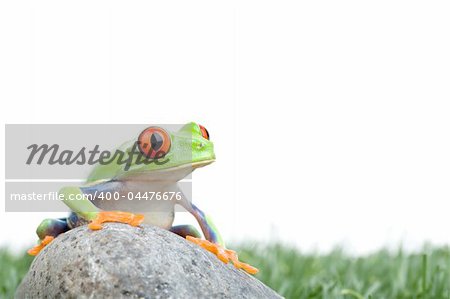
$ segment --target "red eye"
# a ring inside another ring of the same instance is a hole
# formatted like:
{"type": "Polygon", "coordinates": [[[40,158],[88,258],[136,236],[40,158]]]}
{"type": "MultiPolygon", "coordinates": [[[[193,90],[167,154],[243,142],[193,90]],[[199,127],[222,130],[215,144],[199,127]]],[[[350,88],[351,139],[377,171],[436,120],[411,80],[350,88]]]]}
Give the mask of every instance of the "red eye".
{"type": "Polygon", "coordinates": [[[201,133],[203,137],[204,138],[208,140],[209,140],[209,133],[206,128],[201,125],[198,125],[200,129],[201,133]]]}
{"type": "Polygon", "coordinates": [[[151,159],[164,157],[169,151],[171,146],[171,139],[169,134],[163,129],[159,127],[149,127],[140,134],[138,138],[138,147],[142,154],[151,159]]]}

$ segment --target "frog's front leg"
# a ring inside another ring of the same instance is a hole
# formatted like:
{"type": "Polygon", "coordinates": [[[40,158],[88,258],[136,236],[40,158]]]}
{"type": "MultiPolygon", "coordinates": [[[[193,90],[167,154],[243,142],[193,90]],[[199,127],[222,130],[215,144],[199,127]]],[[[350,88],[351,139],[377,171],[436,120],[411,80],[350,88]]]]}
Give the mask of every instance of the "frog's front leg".
{"type": "Polygon", "coordinates": [[[188,201],[187,200],[183,200],[182,204],[184,208],[194,216],[199,224],[206,239],[207,240],[203,240],[197,236],[187,235],[185,236],[187,240],[192,242],[209,251],[216,255],[222,262],[227,263],[231,260],[235,267],[239,269],[242,269],[251,274],[257,274],[258,269],[248,264],[239,261],[237,253],[231,249],[226,249],[223,241],[216,227],[209,216],[208,216],[197,207],[188,201]]]}
{"type": "Polygon", "coordinates": [[[93,230],[97,230],[102,228],[102,223],[107,222],[116,222],[129,224],[133,226],[138,226],[144,219],[143,215],[117,211],[103,211],[96,207],[89,199],[89,195],[98,188],[104,191],[108,186],[108,182],[104,182],[86,187],[64,187],[59,192],[62,197],[63,202],[74,212],[69,218],[55,219],[47,219],[42,222],[37,229],[37,233],[40,239],[39,244],[28,251],[29,255],[36,255],[58,235],[67,231],[76,226],[89,222],[88,227],[93,230]]]}
{"type": "Polygon", "coordinates": [[[90,199],[97,200],[103,200],[99,197],[101,193],[104,196],[109,196],[105,194],[113,194],[119,190],[121,182],[106,181],[79,188],[77,187],[67,187],[62,189],[60,193],[64,194],[64,203],[69,206],[71,210],[81,217],[89,221],[90,221],[88,227],[93,230],[98,230],[102,228],[102,224],[106,222],[115,222],[128,224],[134,226],[139,226],[143,221],[145,217],[141,214],[134,214],[129,212],[115,211],[105,211],[101,210],[96,206],[93,203],[90,199]],[[75,197],[82,200],[73,200],[75,193],[75,197]]]}

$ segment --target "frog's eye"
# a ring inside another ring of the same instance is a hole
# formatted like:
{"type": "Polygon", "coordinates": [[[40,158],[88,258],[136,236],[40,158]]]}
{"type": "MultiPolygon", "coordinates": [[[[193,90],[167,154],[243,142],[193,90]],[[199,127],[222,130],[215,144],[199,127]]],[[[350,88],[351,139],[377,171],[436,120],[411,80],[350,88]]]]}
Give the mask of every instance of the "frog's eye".
{"type": "Polygon", "coordinates": [[[169,151],[171,146],[171,141],[170,134],[162,128],[158,127],[150,127],[141,132],[138,138],[138,142],[137,142],[140,152],[148,158],[152,159],[164,157],[169,151]]]}
{"type": "Polygon", "coordinates": [[[206,128],[199,124],[198,125],[198,126],[202,135],[202,137],[208,140],[209,140],[209,133],[206,128]]]}

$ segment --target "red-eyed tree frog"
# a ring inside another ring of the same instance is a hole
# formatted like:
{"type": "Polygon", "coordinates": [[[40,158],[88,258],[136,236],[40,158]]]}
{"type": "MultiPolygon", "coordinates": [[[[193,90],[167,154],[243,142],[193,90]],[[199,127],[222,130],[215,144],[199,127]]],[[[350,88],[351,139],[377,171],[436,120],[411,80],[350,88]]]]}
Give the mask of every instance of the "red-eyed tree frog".
{"type": "Polygon", "coordinates": [[[196,169],[208,165],[215,161],[214,149],[207,130],[202,126],[195,123],[188,123],[176,132],[170,132],[160,127],[149,127],[143,131],[134,139],[125,143],[117,149],[125,155],[118,155],[109,163],[100,163],[95,166],[88,178],[85,185],[81,187],[64,187],[59,192],[64,202],[72,211],[67,218],[53,219],[45,219],[38,227],[36,232],[40,239],[39,244],[28,251],[29,255],[36,255],[57,236],[75,227],[86,224],[93,230],[101,229],[104,222],[117,222],[137,226],[143,223],[154,225],[169,230],[215,254],[222,261],[227,263],[231,260],[235,266],[253,274],[258,273],[257,269],[238,260],[237,254],[233,251],[225,248],[221,236],[210,218],[186,198],[178,186],[178,182],[196,169]],[[177,204],[181,206],[195,217],[203,233],[205,241],[193,225],[173,226],[175,214],[174,208],[177,204]],[[172,200],[165,200],[160,197],[165,195],[172,196],[172,200]],[[120,163],[119,159],[126,160],[133,161],[128,164],[120,163]],[[159,200],[155,198],[149,199],[151,194],[160,196],[159,200]],[[142,155],[136,155],[136,147],[142,155]],[[142,156],[146,157],[143,163],[142,156]],[[142,199],[144,193],[146,198],[142,199]],[[109,200],[104,199],[109,196],[109,200]]]}

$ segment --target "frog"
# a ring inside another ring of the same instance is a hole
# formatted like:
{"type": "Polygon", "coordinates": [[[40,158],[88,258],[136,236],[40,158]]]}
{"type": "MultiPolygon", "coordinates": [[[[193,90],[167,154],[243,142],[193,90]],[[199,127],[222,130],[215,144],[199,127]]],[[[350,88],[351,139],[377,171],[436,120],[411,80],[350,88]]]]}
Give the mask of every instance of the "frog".
{"type": "Polygon", "coordinates": [[[102,229],[104,223],[111,222],[121,223],[137,227],[143,224],[153,225],[172,232],[214,254],[221,261],[227,264],[231,261],[234,266],[250,274],[255,274],[260,270],[239,260],[236,252],[225,247],[225,243],[211,217],[190,201],[179,186],[179,182],[197,169],[212,164],[216,159],[213,143],[206,127],[191,121],[175,131],[170,131],[158,126],[149,126],[132,139],[119,146],[114,153],[122,153],[111,158],[109,163],[96,163],[83,186],[67,186],[60,189],[58,194],[64,204],[71,210],[67,217],[43,220],[36,229],[39,240],[37,245],[28,250],[28,254],[35,256],[60,235],[78,226],[87,225],[90,230],[94,231],[102,229]],[[192,225],[173,225],[177,204],[193,216],[201,228],[202,234],[192,225]],[[154,195],[160,193],[160,199],[143,200],[131,197],[149,193],[154,195]],[[171,194],[171,200],[161,200],[161,194],[171,194]],[[132,161],[124,164],[120,161],[132,161]],[[105,200],[105,194],[111,198],[105,200]]]}

